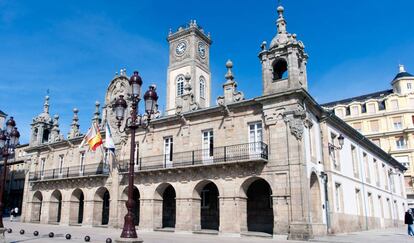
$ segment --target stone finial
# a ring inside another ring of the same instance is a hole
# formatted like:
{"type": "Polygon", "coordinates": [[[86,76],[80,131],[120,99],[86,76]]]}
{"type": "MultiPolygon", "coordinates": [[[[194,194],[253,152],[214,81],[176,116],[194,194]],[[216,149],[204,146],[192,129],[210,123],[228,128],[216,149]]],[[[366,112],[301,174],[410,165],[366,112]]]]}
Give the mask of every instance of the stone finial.
{"type": "Polygon", "coordinates": [[[265,41],[263,41],[261,45],[261,49],[262,51],[266,51],[267,47],[267,42],[265,41]]]}
{"type": "Polygon", "coordinates": [[[59,115],[55,114],[57,115],[54,115],[52,128],[51,133],[51,138],[50,136],[51,142],[55,142],[63,140],[63,136],[60,134],[59,121],[59,115]]]}
{"type": "Polygon", "coordinates": [[[80,135],[79,126],[79,122],[78,124],[79,119],[78,114],[79,110],[76,108],[74,108],[73,111],[73,117],[70,130],[68,136],[68,138],[72,138],[76,137],[80,135]]]}
{"type": "Polygon", "coordinates": [[[126,68],[121,68],[120,71],[120,76],[127,76],[126,73],[126,68]]]}
{"type": "Polygon", "coordinates": [[[92,121],[97,124],[99,125],[101,120],[100,117],[100,105],[99,101],[96,101],[95,104],[95,110],[94,115],[92,121]]]}
{"type": "Polygon", "coordinates": [[[278,14],[279,18],[279,19],[284,18],[283,15],[284,11],[284,7],[280,5],[279,5],[277,9],[278,14]]]}
{"type": "Polygon", "coordinates": [[[231,103],[240,101],[244,99],[244,95],[241,91],[237,91],[237,83],[234,79],[234,76],[232,71],[233,65],[232,61],[228,60],[226,63],[227,72],[225,76],[226,80],[227,81],[223,84],[224,96],[219,96],[217,99],[217,104],[221,106],[226,106],[226,105],[231,103]]]}
{"type": "Polygon", "coordinates": [[[399,73],[407,72],[406,71],[404,65],[400,64],[399,67],[399,73]]]}
{"type": "Polygon", "coordinates": [[[233,66],[233,62],[229,59],[226,63],[227,72],[225,76],[225,77],[227,81],[227,83],[235,82],[234,81],[234,76],[232,70],[233,66]]]}
{"type": "Polygon", "coordinates": [[[50,107],[49,102],[49,98],[50,98],[49,96],[45,96],[44,109],[43,111],[45,114],[49,114],[49,105],[50,107]]]}

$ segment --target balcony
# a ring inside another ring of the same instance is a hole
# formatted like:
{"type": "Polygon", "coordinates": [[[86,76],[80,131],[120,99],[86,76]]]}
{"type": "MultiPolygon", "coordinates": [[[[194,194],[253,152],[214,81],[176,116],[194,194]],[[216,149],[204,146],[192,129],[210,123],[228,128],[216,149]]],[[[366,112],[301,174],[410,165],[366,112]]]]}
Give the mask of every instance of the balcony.
{"type": "MultiPolygon", "coordinates": [[[[262,142],[257,142],[255,143],[249,143],[234,145],[204,149],[160,155],[140,158],[134,168],[134,172],[179,168],[197,166],[205,166],[217,164],[223,164],[252,161],[260,161],[267,162],[268,158],[268,146],[262,142]]],[[[119,173],[127,173],[129,166],[129,160],[124,160],[119,162],[119,173]]]]}
{"type": "Polygon", "coordinates": [[[68,179],[86,177],[90,177],[109,176],[109,166],[101,162],[102,163],[91,164],[80,166],[65,167],[61,169],[53,169],[41,171],[33,172],[29,172],[29,181],[31,182],[48,181],[53,180],[68,179]]]}

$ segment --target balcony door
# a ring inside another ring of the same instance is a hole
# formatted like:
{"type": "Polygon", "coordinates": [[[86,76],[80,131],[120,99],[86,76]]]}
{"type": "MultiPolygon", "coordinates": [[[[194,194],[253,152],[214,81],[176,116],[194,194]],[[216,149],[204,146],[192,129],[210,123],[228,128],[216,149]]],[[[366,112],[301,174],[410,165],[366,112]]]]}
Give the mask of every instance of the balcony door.
{"type": "Polygon", "coordinates": [[[260,155],[262,151],[262,146],[263,137],[262,124],[261,122],[257,122],[255,123],[250,123],[249,126],[249,153],[250,157],[260,155]]]}
{"type": "Polygon", "coordinates": [[[171,168],[173,164],[173,138],[171,137],[168,137],[164,138],[164,167],[167,168],[171,168]]]}
{"type": "Polygon", "coordinates": [[[209,130],[207,131],[203,131],[202,138],[202,155],[203,163],[206,164],[213,163],[214,147],[214,141],[213,134],[213,130],[209,130]]]}

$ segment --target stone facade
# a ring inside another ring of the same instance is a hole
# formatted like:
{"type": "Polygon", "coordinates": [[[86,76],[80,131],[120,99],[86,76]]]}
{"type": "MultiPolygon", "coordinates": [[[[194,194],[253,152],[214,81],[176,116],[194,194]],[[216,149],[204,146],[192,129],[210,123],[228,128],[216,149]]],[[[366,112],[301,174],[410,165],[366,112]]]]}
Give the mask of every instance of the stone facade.
{"type": "MultiPolygon", "coordinates": [[[[336,210],[333,206],[335,201],[345,206],[344,197],[337,193],[335,186],[340,183],[345,186],[354,185],[364,188],[369,186],[366,181],[356,181],[348,175],[349,171],[331,169],[338,160],[332,161],[332,152],[339,152],[344,160],[340,163],[349,165],[348,150],[331,150],[331,132],[344,135],[346,145],[353,144],[397,175],[403,172],[404,167],[387,154],[362,137],[359,133],[332,114],[321,108],[307,92],[306,70],[305,61],[307,56],[300,41],[287,32],[283,14],[283,7],[279,7],[278,25],[280,30],[269,49],[263,47],[260,56],[263,67],[263,96],[245,100],[242,92],[237,91],[232,70],[232,61],[226,64],[227,71],[223,95],[218,98],[218,106],[189,109],[162,116],[158,112],[147,129],[137,130],[135,147],[135,188],[134,192],[136,223],[140,229],[153,230],[197,232],[214,229],[217,233],[243,235],[252,232],[263,232],[270,236],[281,235],[290,239],[307,239],[330,232],[352,231],[365,229],[351,222],[360,217],[355,210],[356,203],[350,204],[336,210]],[[280,55],[284,56],[276,62],[268,61],[280,55]]],[[[127,171],[131,145],[128,134],[122,133],[117,129],[113,108],[114,99],[121,95],[127,97],[128,87],[126,73],[122,72],[110,82],[101,115],[96,111],[93,120],[102,127],[109,123],[116,146],[115,155],[99,149],[93,153],[85,146],[80,146],[83,137],[80,133],[58,141],[44,140],[40,143],[32,143],[26,150],[30,156],[28,160],[30,167],[26,180],[22,221],[69,225],[122,227],[124,216],[126,212],[127,171]]],[[[366,225],[370,228],[388,227],[380,222],[401,214],[405,211],[404,187],[402,183],[398,194],[376,188],[369,191],[393,201],[399,206],[388,216],[382,215],[379,210],[369,218],[366,225]]],[[[45,130],[57,125],[49,115],[49,102],[47,98],[47,109],[39,115],[45,130]]],[[[184,78],[188,82],[195,76],[190,75],[184,78]]],[[[75,116],[72,128],[77,128],[75,116]]],[[[174,111],[182,105],[175,103],[174,111]]],[[[177,90],[169,86],[174,95],[177,90]]]]}

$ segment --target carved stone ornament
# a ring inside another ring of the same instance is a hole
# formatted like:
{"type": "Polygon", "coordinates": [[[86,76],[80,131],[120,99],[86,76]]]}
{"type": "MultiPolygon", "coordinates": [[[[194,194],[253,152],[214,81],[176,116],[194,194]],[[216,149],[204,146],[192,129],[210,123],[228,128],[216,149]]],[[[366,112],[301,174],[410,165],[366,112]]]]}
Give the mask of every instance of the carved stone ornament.
{"type": "Polygon", "coordinates": [[[296,109],[291,112],[288,111],[285,117],[285,121],[289,124],[289,127],[291,132],[298,140],[302,139],[303,134],[304,130],[304,121],[306,117],[306,113],[302,106],[298,105],[296,109]]]}

